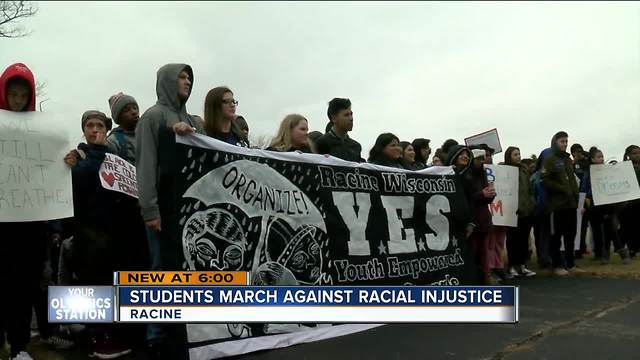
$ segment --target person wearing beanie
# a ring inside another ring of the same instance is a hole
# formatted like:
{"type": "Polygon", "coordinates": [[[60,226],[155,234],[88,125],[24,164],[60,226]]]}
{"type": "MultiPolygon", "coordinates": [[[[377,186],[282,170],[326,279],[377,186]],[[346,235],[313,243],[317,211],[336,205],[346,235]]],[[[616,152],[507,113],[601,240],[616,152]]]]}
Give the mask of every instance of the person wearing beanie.
{"type": "Polygon", "coordinates": [[[568,134],[562,130],[554,135],[551,141],[551,152],[542,160],[541,179],[547,196],[547,211],[550,215],[552,232],[551,236],[550,249],[554,269],[553,271],[556,276],[566,276],[570,271],[582,273],[581,269],[576,268],[574,260],[574,245],[577,225],[578,185],[571,158],[567,152],[568,140],[568,134]],[[563,239],[565,249],[563,257],[560,249],[563,239]]]}
{"type": "Polygon", "coordinates": [[[107,145],[109,152],[119,156],[133,165],[136,165],[135,152],[135,131],[137,123],[139,119],[139,107],[136,101],[132,96],[119,92],[109,98],[108,102],[111,110],[112,119],[118,126],[111,132],[107,138],[107,145]]]}
{"type": "Polygon", "coordinates": [[[529,180],[531,175],[528,168],[521,159],[520,149],[516,147],[508,147],[505,152],[505,157],[504,161],[505,165],[516,167],[519,171],[518,196],[517,227],[511,227],[507,229],[507,236],[506,240],[509,266],[509,273],[513,276],[524,276],[529,277],[537,274],[525,267],[528,254],[529,235],[534,223],[535,203],[533,189],[529,180]]]}
{"type": "MultiPolygon", "coordinates": [[[[101,183],[99,172],[108,150],[107,143],[107,133],[111,127],[111,120],[103,112],[90,110],[83,113],[81,123],[86,143],[81,143],[64,157],[64,161],[71,168],[72,178],[74,217],[68,225],[73,238],[69,267],[77,280],[76,285],[111,285],[114,271],[128,269],[118,260],[135,249],[136,243],[121,244],[126,241],[121,238],[122,234],[116,205],[127,195],[105,189],[101,183]]],[[[131,353],[131,347],[123,344],[124,336],[119,332],[120,326],[114,325],[88,326],[89,334],[89,357],[116,358],[131,353]]]]}

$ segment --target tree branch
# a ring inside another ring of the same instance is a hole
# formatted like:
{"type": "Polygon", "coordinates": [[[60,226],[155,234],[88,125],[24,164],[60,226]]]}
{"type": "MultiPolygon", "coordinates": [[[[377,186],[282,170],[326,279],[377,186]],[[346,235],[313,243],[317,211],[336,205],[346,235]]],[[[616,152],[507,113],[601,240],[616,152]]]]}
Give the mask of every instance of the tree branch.
{"type": "Polygon", "coordinates": [[[21,26],[17,24],[18,21],[35,15],[38,10],[37,6],[28,1],[0,1],[0,38],[14,38],[23,37],[31,34],[31,31],[27,31],[21,26]]]}

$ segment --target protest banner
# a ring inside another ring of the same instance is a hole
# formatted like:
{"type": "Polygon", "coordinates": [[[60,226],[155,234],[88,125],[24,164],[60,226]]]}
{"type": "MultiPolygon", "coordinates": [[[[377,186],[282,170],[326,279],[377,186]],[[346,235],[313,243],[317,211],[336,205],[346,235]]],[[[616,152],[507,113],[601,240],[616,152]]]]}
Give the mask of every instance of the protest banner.
{"type": "Polygon", "coordinates": [[[51,115],[39,112],[13,112],[0,110],[0,222],[19,222],[48,220],[71,217],[73,212],[71,171],[63,161],[65,154],[70,150],[68,137],[51,115]]]}
{"type": "MultiPolygon", "coordinates": [[[[316,154],[281,153],[237,147],[200,135],[178,136],[176,159],[180,159],[176,181],[180,200],[176,238],[182,239],[185,270],[230,271],[252,271],[253,285],[399,285],[426,284],[455,285],[467,283],[475,270],[464,233],[470,217],[469,208],[459,178],[447,167],[429,169],[418,172],[379,167],[369,164],[358,164],[316,154]]],[[[313,341],[363,329],[352,325],[332,326],[328,324],[253,324],[189,324],[187,328],[191,358],[213,358],[290,345],[303,341],[313,341]]]]}
{"type": "Polygon", "coordinates": [[[120,192],[138,199],[138,192],[136,176],[136,167],[125,160],[115,155],[107,153],[99,171],[100,180],[102,185],[105,189],[120,192]]]}
{"type": "Polygon", "coordinates": [[[638,199],[640,198],[640,190],[633,166],[632,161],[625,161],[614,164],[595,164],[590,166],[590,177],[594,204],[596,206],[616,203],[638,199]]]}
{"type": "Polygon", "coordinates": [[[493,202],[489,206],[492,216],[493,225],[512,227],[517,227],[518,194],[519,188],[519,175],[517,167],[505,165],[485,165],[485,170],[487,174],[488,181],[494,184],[496,192],[496,196],[493,202]]]}
{"type": "Polygon", "coordinates": [[[503,152],[501,145],[497,129],[495,128],[490,130],[489,130],[482,133],[465,138],[465,144],[468,146],[485,144],[495,150],[495,154],[503,152]]]}

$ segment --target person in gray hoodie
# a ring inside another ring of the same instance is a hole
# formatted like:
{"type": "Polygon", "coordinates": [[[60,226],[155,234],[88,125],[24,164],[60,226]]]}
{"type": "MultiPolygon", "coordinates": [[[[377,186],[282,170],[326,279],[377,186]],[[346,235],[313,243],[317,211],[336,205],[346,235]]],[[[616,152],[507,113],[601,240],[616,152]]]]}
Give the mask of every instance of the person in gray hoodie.
{"type": "MultiPolygon", "coordinates": [[[[190,66],[185,64],[166,64],[157,71],[156,90],[158,101],[142,115],[136,127],[136,163],[139,199],[142,215],[146,225],[150,250],[152,270],[181,270],[182,243],[180,238],[176,237],[177,215],[176,205],[178,198],[175,189],[175,178],[173,171],[176,161],[176,150],[175,133],[196,132],[202,133],[202,123],[186,112],[186,104],[191,92],[193,81],[193,72],[190,66]]],[[[154,325],[148,327],[147,336],[151,358],[172,359],[188,358],[186,347],[186,332],[184,326],[154,325]]]]}

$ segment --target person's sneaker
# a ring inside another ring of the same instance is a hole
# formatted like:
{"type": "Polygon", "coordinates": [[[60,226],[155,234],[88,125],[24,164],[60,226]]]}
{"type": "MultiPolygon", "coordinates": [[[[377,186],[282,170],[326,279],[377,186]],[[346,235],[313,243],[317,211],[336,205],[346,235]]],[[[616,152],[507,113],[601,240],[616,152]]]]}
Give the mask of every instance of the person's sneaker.
{"type": "Polygon", "coordinates": [[[623,264],[629,264],[630,262],[630,254],[629,249],[625,247],[626,248],[623,248],[618,251],[621,258],[623,264]]]}
{"type": "Polygon", "coordinates": [[[510,267],[508,271],[506,272],[505,277],[508,279],[512,279],[519,276],[519,274],[514,267],[510,267]]]}
{"type": "Polygon", "coordinates": [[[568,274],[570,273],[566,270],[562,268],[556,268],[553,270],[553,274],[556,276],[560,276],[562,277],[570,275],[568,274]]]}
{"type": "Polygon", "coordinates": [[[11,360],[35,360],[25,351],[21,351],[21,352],[16,355],[16,356],[11,358],[11,360]]]}
{"type": "Polygon", "coordinates": [[[528,277],[535,276],[536,274],[535,272],[528,269],[523,265],[520,267],[520,271],[519,274],[523,276],[528,277]]]}
{"type": "Polygon", "coordinates": [[[576,266],[573,267],[568,269],[569,271],[569,273],[585,273],[586,271],[576,266]]]}
{"type": "Polygon", "coordinates": [[[41,339],[41,342],[53,347],[58,350],[64,350],[72,348],[74,346],[74,342],[55,335],[48,338],[41,339]]]}
{"type": "Polygon", "coordinates": [[[501,282],[499,278],[490,273],[486,273],[488,274],[485,274],[484,279],[485,285],[490,285],[488,286],[496,285],[500,285],[501,282]]]}
{"type": "Polygon", "coordinates": [[[105,335],[103,341],[99,342],[95,342],[95,345],[92,352],[88,355],[91,357],[95,357],[99,359],[115,359],[126,355],[132,352],[131,348],[126,346],[112,337],[105,335]]]}

